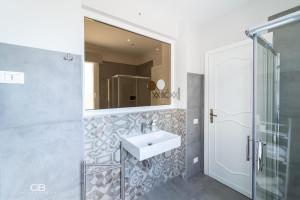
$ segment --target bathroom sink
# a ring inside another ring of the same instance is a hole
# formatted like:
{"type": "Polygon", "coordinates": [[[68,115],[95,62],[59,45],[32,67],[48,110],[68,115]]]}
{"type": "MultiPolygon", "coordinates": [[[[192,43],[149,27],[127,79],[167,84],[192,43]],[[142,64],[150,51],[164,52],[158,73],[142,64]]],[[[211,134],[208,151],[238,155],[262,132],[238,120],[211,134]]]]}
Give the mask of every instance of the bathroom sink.
{"type": "Polygon", "coordinates": [[[175,134],[170,133],[166,131],[160,130],[155,132],[145,134],[128,137],[123,137],[121,140],[123,148],[125,149],[136,158],[140,161],[153,157],[160,154],[178,147],[181,145],[181,137],[175,134]]]}

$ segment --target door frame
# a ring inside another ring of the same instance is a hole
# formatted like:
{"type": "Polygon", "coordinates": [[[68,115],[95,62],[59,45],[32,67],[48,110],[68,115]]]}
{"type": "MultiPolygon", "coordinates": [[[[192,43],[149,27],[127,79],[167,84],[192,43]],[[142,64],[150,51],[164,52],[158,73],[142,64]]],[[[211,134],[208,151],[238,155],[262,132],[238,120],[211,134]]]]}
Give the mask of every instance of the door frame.
{"type": "Polygon", "coordinates": [[[211,55],[220,52],[230,49],[250,44],[253,45],[253,41],[251,39],[247,39],[236,43],[220,47],[206,52],[205,55],[205,68],[204,73],[205,79],[204,94],[205,96],[204,101],[204,173],[210,177],[209,161],[210,163],[209,152],[209,102],[209,59],[211,55]]]}

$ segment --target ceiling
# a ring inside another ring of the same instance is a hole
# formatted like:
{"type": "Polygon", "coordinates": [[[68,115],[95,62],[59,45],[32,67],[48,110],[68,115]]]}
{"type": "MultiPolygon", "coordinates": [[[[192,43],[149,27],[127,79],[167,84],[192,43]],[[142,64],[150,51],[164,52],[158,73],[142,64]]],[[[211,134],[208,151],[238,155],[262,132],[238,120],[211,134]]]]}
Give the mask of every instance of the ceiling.
{"type": "Polygon", "coordinates": [[[101,48],[122,53],[130,54],[132,55],[141,56],[151,51],[159,51],[162,42],[131,32],[112,26],[86,18],[84,22],[85,26],[84,30],[85,32],[85,42],[91,44],[96,45],[101,48]]]}
{"type": "MultiPolygon", "coordinates": [[[[178,18],[192,19],[201,23],[205,23],[213,19],[221,16],[226,14],[235,9],[247,3],[253,1],[257,0],[183,0],[162,0],[164,1],[158,0],[152,0],[151,2],[154,6],[155,3],[160,4],[160,9],[170,12],[174,16],[178,16],[178,18]]],[[[144,2],[148,0],[146,0],[140,0],[144,2]]]]}

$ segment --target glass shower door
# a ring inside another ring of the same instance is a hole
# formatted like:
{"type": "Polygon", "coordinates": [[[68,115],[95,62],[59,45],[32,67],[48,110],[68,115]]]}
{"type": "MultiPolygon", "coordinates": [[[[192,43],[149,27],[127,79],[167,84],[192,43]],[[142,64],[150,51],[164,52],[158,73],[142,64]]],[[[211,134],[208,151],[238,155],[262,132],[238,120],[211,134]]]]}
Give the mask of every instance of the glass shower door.
{"type": "Polygon", "coordinates": [[[256,125],[256,139],[255,143],[256,153],[256,163],[255,167],[256,179],[256,200],[277,200],[286,199],[287,175],[288,166],[286,166],[288,159],[288,150],[287,146],[289,142],[288,128],[288,124],[280,124],[279,115],[280,117],[280,104],[279,100],[280,92],[280,54],[273,49],[272,44],[262,37],[257,37],[255,41],[256,43],[256,59],[257,63],[256,72],[256,95],[255,93],[256,107],[255,117],[256,125]]]}
{"type": "Polygon", "coordinates": [[[253,200],[300,200],[300,158],[299,154],[300,150],[300,55],[300,8],[297,7],[272,16],[272,20],[265,24],[247,30],[246,33],[254,42],[254,72],[253,70],[254,83],[253,138],[253,147],[252,151],[253,159],[253,200]]]}

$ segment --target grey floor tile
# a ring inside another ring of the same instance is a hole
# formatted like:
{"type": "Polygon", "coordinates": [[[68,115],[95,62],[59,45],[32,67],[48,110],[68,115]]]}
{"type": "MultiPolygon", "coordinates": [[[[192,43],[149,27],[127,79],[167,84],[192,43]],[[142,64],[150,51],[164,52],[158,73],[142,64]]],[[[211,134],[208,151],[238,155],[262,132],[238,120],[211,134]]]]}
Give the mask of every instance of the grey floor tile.
{"type": "Polygon", "coordinates": [[[153,188],[154,189],[137,200],[248,200],[250,199],[226,186],[211,178],[207,176],[203,175],[198,175],[186,180],[182,179],[181,177],[177,177],[157,187],[153,188]]]}

